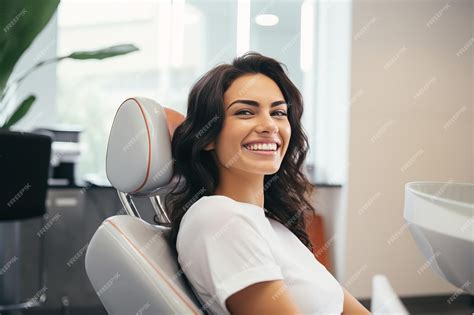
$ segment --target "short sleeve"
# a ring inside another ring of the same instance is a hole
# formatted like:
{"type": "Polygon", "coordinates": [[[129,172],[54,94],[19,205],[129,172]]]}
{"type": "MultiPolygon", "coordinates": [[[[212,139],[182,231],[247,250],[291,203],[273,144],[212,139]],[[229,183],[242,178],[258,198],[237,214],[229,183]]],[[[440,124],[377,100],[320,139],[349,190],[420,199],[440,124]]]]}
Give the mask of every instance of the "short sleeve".
{"type": "Polygon", "coordinates": [[[214,206],[215,207],[194,209],[194,213],[181,225],[177,242],[178,260],[187,278],[197,291],[205,291],[226,311],[225,301],[228,297],[246,287],[259,282],[283,279],[281,269],[275,261],[268,241],[262,234],[262,229],[259,225],[263,223],[257,221],[265,218],[256,216],[248,216],[228,208],[224,209],[214,206]]]}

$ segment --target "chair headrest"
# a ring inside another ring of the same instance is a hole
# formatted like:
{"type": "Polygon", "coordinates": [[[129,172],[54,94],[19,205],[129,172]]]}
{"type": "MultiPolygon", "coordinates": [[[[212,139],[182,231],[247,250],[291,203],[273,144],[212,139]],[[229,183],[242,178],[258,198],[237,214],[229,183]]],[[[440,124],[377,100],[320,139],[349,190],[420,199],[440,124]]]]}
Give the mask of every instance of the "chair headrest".
{"type": "Polygon", "coordinates": [[[185,120],[184,116],[178,112],[160,105],[154,100],[142,97],[133,97],[125,100],[118,109],[113,122],[108,142],[106,160],[106,171],[109,181],[117,190],[137,196],[147,196],[152,195],[160,188],[167,185],[171,180],[173,165],[171,150],[171,139],[177,126],[185,120]]]}

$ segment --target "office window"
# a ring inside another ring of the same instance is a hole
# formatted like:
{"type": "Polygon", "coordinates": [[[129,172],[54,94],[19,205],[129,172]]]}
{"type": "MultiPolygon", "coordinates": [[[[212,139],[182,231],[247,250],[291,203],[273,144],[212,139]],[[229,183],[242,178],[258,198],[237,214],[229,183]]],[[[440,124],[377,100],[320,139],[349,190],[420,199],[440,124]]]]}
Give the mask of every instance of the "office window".
{"type": "MultiPolygon", "coordinates": [[[[132,43],[141,50],[124,56],[98,61],[64,61],[57,66],[57,119],[62,123],[78,125],[83,127],[82,141],[84,150],[77,169],[78,177],[94,175],[105,180],[105,155],[108,136],[115,112],[122,101],[131,96],[143,96],[155,99],[162,104],[186,114],[187,97],[192,84],[205,72],[219,63],[230,62],[236,55],[248,50],[256,51],[281,61],[287,65],[290,77],[303,94],[306,104],[303,125],[310,141],[310,150],[306,164],[314,165],[316,172],[313,181],[320,182],[340,183],[344,181],[342,148],[344,141],[346,121],[333,113],[342,108],[347,101],[349,88],[348,63],[339,63],[329,49],[349,48],[350,37],[346,34],[350,23],[350,14],[341,17],[347,19],[346,24],[338,23],[336,11],[342,11],[340,6],[349,7],[347,3],[325,7],[323,3],[309,0],[279,1],[200,1],[196,0],[152,1],[135,0],[119,1],[89,1],[62,0],[58,14],[58,56],[74,51],[96,49],[117,44],[132,43]],[[322,16],[321,7],[337,19],[322,16]],[[335,92],[336,84],[343,87],[335,92]],[[329,61],[326,68],[319,65],[329,61]],[[328,34],[347,36],[328,37],[328,34]],[[330,142],[326,137],[329,133],[332,137],[330,142]],[[335,71],[344,75],[334,76],[335,71]],[[318,89],[330,89],[325,92],[318,89]]],[[[339,53],[336,58],[349,59],[349,51],[339,53]]]]}

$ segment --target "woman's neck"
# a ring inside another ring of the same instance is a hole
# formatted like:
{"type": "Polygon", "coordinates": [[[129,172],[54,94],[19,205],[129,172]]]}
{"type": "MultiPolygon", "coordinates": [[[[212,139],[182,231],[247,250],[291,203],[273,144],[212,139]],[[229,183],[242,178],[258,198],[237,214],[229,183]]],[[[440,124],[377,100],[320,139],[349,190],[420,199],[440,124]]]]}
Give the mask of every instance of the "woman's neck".
{"type": "Polygon", "coordinates": [[[264,175],[254,174],[249,174],[252,176],[245,176],[245,174],[237,174],[223,171],[220,177],[219,183],[213,194],[216,195],[224,195],[237,201],[252,204],[262,208],[264,207],[264,192],[263,187],[264,175]]]}

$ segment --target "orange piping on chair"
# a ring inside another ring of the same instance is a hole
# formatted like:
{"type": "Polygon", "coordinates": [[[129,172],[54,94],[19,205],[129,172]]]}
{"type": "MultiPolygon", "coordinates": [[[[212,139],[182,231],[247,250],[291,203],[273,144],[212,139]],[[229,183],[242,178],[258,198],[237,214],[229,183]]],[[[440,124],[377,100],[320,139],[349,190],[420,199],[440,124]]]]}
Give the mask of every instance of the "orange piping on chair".
{"type": "Polygon", "coordinates": [[[118,226],[109,219],[108,219],[104,221],[107,223],[107,222],[111,224],[127,241],[148,263],[158,274],[165,282],[184,303],[189,307],[192,312],[193,310],[193,314],[197,314],[199,313],[195,313],[195,307],[191,304],[177,291],[175,289],[166,279],[157,267],[143,254],[140,250],[123,232],[118,226]]]}

